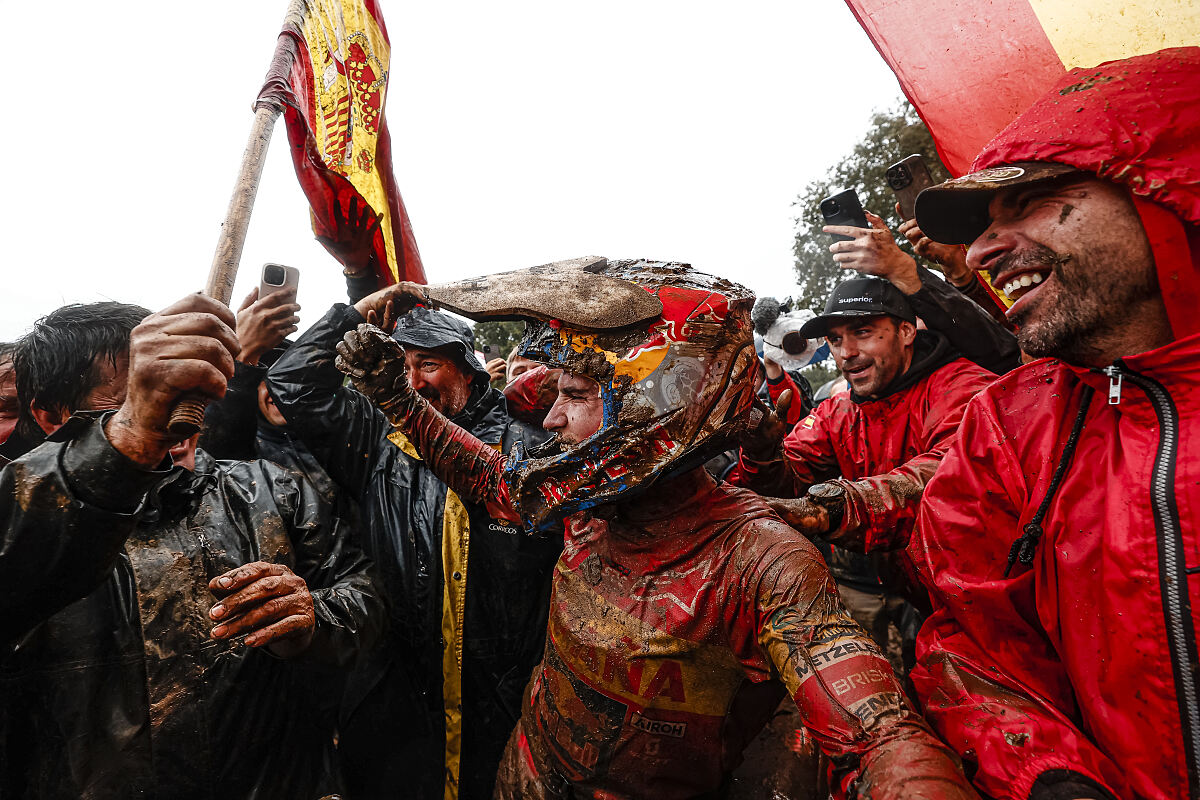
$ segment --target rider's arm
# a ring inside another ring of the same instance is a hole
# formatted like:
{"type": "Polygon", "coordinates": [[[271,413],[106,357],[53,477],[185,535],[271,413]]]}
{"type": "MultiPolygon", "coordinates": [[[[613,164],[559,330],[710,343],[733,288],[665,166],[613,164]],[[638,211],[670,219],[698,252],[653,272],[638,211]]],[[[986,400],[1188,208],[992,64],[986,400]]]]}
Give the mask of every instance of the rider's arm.
{"type": "Polygon", "coordinates": [[[746,590],[755,598],[760,648],[798,706],[815,741],[831,759],[842,794],[879,800],[895,798],[976,798],[951,750],[939,741],[904,696],[886,657],[843,608],[833,581],[816,548],[775,520],[757,520],[755,538],[764,544],[746,590]]]}

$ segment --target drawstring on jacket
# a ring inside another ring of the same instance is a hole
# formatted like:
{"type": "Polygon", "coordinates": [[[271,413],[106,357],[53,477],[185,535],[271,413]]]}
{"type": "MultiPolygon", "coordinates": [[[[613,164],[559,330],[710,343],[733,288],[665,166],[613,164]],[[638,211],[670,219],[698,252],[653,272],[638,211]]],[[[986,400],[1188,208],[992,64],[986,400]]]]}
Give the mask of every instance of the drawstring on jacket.
{"type": "Polygon", "coordinates": [[[1070,434],[1061,455],[1049,486],[1033,518],[1024,526],[1022,535],[1014,541],[1010,549],[1007,566],[1004,573],[1006,579],[1017,562],[1027,565],[1031,564],[1039,541],[1043,534],[1042,523],[1049,509],[1050,504],[1071,463],[1094,392],[1093,387],[1085,384],[1081,395],[1080,406],[1075,418],[1070,434]]]}

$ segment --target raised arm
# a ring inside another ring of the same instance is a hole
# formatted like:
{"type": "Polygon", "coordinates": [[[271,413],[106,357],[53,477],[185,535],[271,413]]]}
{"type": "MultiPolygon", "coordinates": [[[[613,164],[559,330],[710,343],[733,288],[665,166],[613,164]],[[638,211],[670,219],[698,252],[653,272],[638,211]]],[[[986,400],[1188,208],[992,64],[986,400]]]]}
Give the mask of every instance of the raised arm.
{"type": "Polygon", "coordinates": [[[448,420],[413,389],[407,378],[403,348],[380,329],[372,325],[364,324],[345,334],[344,340],[337,345],[337,368],[349,375],[355,386],[374,403],[394,426],[405,434],[434,474],[467,502],[486,503],[494,516],[517,519],[509,499],[507,484],[502,479],[507,457],[448,420]]]}

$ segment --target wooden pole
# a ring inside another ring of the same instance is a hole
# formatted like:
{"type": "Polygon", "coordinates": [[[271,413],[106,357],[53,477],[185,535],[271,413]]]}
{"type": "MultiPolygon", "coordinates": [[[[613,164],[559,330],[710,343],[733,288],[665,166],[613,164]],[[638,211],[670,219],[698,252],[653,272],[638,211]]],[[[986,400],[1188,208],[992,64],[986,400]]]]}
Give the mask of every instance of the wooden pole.
{"type": "MultiPolygon", "coordinates": [[[[222,228],[205,288],[205,294],[229,306],[254,204],[275,122],[283,109],[276,101],[260,100],[257,105],[254,120],[235,187],[222,228]]],[[[181,401],[172,414],[168,426],[169,432],[185,437],[193,435],[202,428],[207,400],[196,397],[188,397],[181,401]]]]}

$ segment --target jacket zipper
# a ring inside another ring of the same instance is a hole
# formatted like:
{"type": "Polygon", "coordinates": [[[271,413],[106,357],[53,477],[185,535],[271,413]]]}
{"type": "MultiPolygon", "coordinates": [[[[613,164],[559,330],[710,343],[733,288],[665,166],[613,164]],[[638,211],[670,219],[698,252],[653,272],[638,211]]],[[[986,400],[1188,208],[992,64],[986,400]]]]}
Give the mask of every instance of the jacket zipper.
{"type": "Polygon", "coordinates": [[[1175,466],[1178,444],[1178,414],[1171,396],[1159,382],[1129,370],[1119,361],[1103,371],[1110,377],[1110,403],[1119,402],[1122,374],[1146,393],[1155,410],[1160,426],[1160,440],[1151,478],[1151,505],[1155,520],[1158,546],[1160,587],[1188,766],[1189,798],[1200,800],[1200,690],[1197,684],[1200,661],[1197,657],[1195,629],[1188,588],[1188,576],[1183,556],[1184,544],[1174,492],[1175,466]]]}

